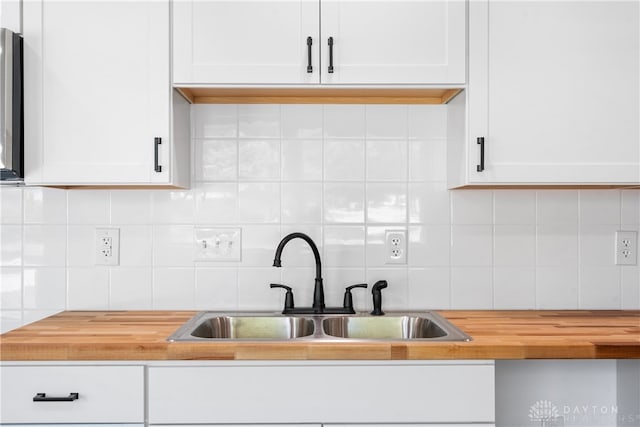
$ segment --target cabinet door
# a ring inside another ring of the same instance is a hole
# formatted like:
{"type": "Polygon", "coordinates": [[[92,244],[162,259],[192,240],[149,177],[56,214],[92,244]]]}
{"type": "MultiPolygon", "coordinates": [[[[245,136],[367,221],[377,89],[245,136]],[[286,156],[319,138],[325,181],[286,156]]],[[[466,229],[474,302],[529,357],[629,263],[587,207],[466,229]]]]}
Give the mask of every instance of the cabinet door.
{"type": "Polygon", "coordinates": [[[251,1],[243,0],[186,0],[173,2],[173,81],[176,86],[194,84],[298,84],[319,83],[318,45],[319,27],[319,0],[275,0],[271,1],[255,0],[251,1]],[[307,40],[311,36],[311,68],[308,72],[309,58],[307,40]]]}
{"type": "Polygon", "coordinates": [[[27,182],[51,184],[92,184],[167,183],[170,179],[170,112],[171,94],[169,72],[169,1],[132,1],[122,2],[90,1],[44,1],[24,2],[26,132],[26,160],[27,182]],[[154,141],[157,136],[163,142],[158,147],[158,158],[163,170],[156,171],[154,165],[154,141]]]}
{"type": "Polygon", "coordinates": [[[322,0],[321,18],[322,40],[322,82],[332,84],[459,84],[465,83],[466,2],[459,0],[413,0],[391,1],[367,0],[360,1],[338,0],[322,0]],[[328,72],[330,60],[328,40],[331,36],[333,43],[333,73],[328,72]]]}
{"type": "Polygon", "coordinates": [[[640,86],[640,66],[639,2],[575,1],[489,1],[470,2],[469,137],[468,171],[470,182],[523,183],[570,183],[619,184],[640,182],[640,86]],[[477,172],[479,153],[476,137],[485,138],[485,171],[477,172]]]}

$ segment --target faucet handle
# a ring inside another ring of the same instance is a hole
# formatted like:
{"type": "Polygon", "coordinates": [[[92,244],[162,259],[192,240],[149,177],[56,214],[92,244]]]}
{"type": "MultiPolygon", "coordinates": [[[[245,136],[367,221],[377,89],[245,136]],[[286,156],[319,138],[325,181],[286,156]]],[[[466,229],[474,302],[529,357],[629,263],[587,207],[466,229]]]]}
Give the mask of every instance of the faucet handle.
{"type": "Polygon", "coordinates": [[[294,302],[292,288],[288,286],[280,284],[273,284],[274,283],[270,284],[271,289],[272,288],[282,288],[286,290],[284,307],[283,314],[294,308],[294,302]]]}
{"type": "Polygon", "coordinates": [[[355,288],[366,288],[369,286],[366,284],[355,284],[357,285],[353,285],[346,287],[343,304],[343,308],[355,313],[355,311],[353,307],[353,300],[351,290],[355,288]]]}

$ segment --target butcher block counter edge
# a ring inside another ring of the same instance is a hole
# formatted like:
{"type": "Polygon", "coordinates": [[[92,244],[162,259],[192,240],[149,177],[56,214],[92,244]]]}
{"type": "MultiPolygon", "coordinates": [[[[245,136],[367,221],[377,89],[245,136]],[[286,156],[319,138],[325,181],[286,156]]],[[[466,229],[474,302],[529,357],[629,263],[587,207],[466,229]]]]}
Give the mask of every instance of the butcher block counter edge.
{"type": "Polygon", "coordinates": [[[165,339],[194,315],[196,311],[65,311],[6,333],[0,336],[0,360],[4,361],[173,360],[420,360],[545,359],[640,359],[640,310],[597,310],[491,311],[476,310],[454,311],[437,311],[474,339],[470,342],[360,341],[328,341],[220,342],[169,342],[165,339]]]}

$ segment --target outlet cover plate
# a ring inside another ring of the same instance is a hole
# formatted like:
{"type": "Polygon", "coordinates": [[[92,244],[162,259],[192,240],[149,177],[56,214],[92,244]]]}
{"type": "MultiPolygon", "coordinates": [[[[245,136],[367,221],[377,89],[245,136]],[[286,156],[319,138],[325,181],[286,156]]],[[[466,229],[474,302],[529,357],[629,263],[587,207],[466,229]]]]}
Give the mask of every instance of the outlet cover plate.
{"type": "Polygon", "coordinates": [[[385,230],[385,241],[386,259],[385,264],[407,264],[407,251],[406,230],[385,230]]]}
{"type": "Polygon", "coordinates": [[[195,261],[233,262],[241,261],[241,228],[237,227],[231,228],[195,227],[195,261]]]}
{"type": "Polygon", "coordinates": [[[635,231],[616,231],[615,246],[615,265],[637,265],[638,240],[638,233],[635,231]]]}
{"type": "Polygon", "coordinates": [[[101,265],[112,266],[119,265],[119,228],[95,228],[95,265],[101,265]]]}

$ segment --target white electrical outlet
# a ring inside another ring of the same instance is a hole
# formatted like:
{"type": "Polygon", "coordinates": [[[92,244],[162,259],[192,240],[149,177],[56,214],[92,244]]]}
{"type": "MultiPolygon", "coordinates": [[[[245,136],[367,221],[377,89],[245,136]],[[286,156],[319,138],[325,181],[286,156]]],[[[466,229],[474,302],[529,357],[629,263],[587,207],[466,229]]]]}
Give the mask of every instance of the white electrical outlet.
{"type": "Polygon", "coordinates": [[[386,264],[407,264],[407,255],[406,230],[386,230],[386,264]]]}
{"type": "Polygon", "coordinates": [[[97,228],[95,231],[95,265],[119,265],[119,228],[97,228]]]}
{"type": "Polygon", "coordinates": [[[615,248],[615,264],[620,265],[636,265],[637,261],[638,243],[636,231],[616,231],[615,248]]]}
{"type": "Polygon", "coordinates": [[[195,261],[241,261],[241,228],[221,228],[195,227],[195,261]]]}

